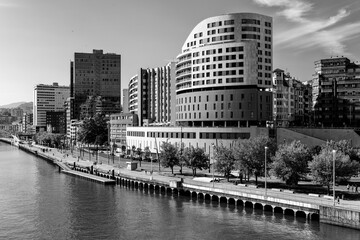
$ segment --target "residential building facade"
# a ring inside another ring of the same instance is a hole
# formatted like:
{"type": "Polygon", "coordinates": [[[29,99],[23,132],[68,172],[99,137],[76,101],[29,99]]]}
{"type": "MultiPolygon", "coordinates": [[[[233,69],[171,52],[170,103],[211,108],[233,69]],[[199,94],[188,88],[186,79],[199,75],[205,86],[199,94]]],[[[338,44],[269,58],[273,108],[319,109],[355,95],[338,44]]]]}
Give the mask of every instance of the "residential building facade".
{"type": "Polygon", "coordinates": [[[296,79],[289,74],[291,73],[286,73],[281,69],[275,69],[273,72],[273,86],[272,90],[273,94],[273,108],[274,120],[275,126],[281,127],[296,126],[302,126],[310,124],[310,111],[309,106],[311,102],[310,97],[311,90],[311,86],[296,79]]]}
{"type": "Polygon", "coordinates": [[[22,126],[23,124],[22,128],[24,133],[33,133],[33,113],[24,113],[23,115],[22,122],[22,126]]]}
{"type": "Polygon", "coordinates": [[[244,127],[253,125],[258,126],[265,126],[266,122],[272,119],[272,94],[269,90],[272,85],[272,18],[267,16],[253,13],[235,13],[208,18],[199,23],[191,32],[183,45],[181,54],[177,55],[176,74],[176,124],[183,126],[226,127],[244,127]]]}
{"type": "Polygon", "coordinates": [[[323,59],[315,61],[315,74],[313,75],[312,86],[313,90],[312,95],[312,99],[314,115],[314,121],[317,126],[330,127],[360,127],[360,65],[350,61],[347,57],[331,57],[333,58],[323,59]]]}
{"type": "Polygon", "coordinates": [[[171,62],[165,66],[156,68],[140,69],[139,73],[130,79],[128,90],[128,108],[130,113],[138,114],[139,126],[147,125],[153,123],[166,123],[170,124],[172,110],[171,100],[172,100],[171,96],[175,96],[174,85],[174,69],[175,63],[171,62]]]}

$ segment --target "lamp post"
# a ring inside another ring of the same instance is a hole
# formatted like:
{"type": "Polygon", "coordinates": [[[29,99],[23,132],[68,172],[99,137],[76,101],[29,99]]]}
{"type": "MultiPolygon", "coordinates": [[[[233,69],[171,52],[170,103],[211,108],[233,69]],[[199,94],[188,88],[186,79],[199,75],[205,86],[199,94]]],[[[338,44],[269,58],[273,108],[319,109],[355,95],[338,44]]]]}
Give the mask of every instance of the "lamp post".
{"type": "Polygon", "coordinates": [[[333,204],[335,207],[335,162],[336,154],[336,150],[332,150],[333,156],[333,204]]]}
{"type": "Polygon", "coordinates": [[[212,174],[213,180],[212,183],[213,181],[213,186],[212,186],[214,189],[214,184],[215,180],[214,175],[214,143],[210,144],[212,145],[213,152],[212,167],[212,174]]]}
{"type": "Polygon", "coordinates": [[[264,171],[265,169],[264,175],[265,173],[265,198],[267,198],[267,173],[266,175],[267,171],[267,152],[268,148],[269,147],[265,146],[265,167],[264,171]]]}

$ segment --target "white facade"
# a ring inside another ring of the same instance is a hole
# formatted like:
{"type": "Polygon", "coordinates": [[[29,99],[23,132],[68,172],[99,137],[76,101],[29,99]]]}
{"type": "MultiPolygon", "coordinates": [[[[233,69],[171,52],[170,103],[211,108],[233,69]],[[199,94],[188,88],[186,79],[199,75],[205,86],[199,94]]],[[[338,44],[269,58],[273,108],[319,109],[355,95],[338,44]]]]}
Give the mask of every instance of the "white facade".
{"type": "Polygon", "coordinates": [[[255,127],[241,128],[226,128],[214,127],[216,128],[208,127],[204,128],[200,127],[126,127],[127,134],[126,138],[127,148],[131,150],[132,146],[143,149],[148,146],[152,153],[156,153],[156,149],[160,149],[162,142],[169,142],[179,147],[182,145],[184,148],[192,146],[202,148],[209,154],[213,153],[212,144],[217,145],[223,144],[224,146],[229,147],[239,138],[246,139],[260,135],[268,135],[268,128],[255,127]]]}
{"type": "Polygon", "coordinates": [[[33,124],[34,126],[46,128],[46,111],[64,111],[64,104],[67,98],[70,97],[70,88],[67,86],[60,86],[56,83],[53,83],[53,85],[48,85],[40,84],[35,86],[34,89],[33,113],[33,124]]]}

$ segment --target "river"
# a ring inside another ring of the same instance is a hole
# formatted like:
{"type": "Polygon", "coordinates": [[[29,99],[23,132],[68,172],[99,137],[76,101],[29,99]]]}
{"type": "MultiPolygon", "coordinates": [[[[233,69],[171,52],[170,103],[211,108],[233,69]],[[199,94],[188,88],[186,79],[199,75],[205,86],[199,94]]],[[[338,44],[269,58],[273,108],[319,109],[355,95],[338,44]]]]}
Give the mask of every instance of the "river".
{"type": "Polygon", "coordinates": [[[292,217],[240,207],[230,206],[208,201],[191,199],[187,197],[170,195],[151,191],[142,191],[121,186],[107,186],[59,173],[58,168],[44,160],[24,152],[0,141],[0,239],[160,239],[274,239],[278,240],[289,239],[360,239],[360,231],[323,224],[316,221],[305,222],[305,219],[292,217]]]}

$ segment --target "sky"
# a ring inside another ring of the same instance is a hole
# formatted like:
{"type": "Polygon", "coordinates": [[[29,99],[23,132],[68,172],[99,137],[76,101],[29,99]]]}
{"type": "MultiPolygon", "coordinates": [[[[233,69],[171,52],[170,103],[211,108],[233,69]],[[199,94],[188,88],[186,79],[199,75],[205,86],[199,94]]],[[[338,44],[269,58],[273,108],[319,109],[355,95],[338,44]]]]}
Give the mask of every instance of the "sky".
{"type": "Polygon", "coordinates": [[[23,101],[33,101],[33,89],[36,84],[51,84],[56,81],[61,85],[70,85],[70,62],[74,57],[74,52],[85,52],[90,53],[95,49],[101,49],[106,53],[122,54],[122,88],[127,88],[129,79],[136,74],[139,68],[148,68],[164,66],[181,52],[181,47],[193,28],[201,21],[209,17],[230,13],[251,12],[267,15],[273,17],[273,69],[280,68],[302,81],[310,80],[314,71],[314,61],[333,56],[346,56],[352,61],[360,61],[360,0],[183,0],[18,0],[0,0],[0,105],[23,101]]]}

